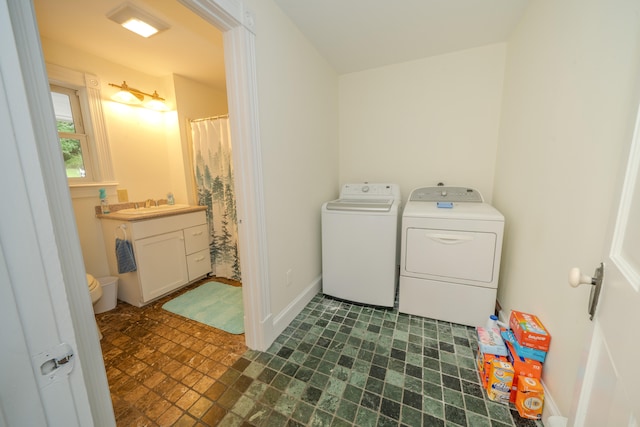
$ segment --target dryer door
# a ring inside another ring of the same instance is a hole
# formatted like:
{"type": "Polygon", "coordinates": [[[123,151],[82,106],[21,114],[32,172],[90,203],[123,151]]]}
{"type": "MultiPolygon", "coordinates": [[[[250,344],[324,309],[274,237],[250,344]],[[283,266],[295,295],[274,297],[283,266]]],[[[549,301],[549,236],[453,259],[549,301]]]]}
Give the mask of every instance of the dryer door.
{"type": "Polygon", "coordinates": [[[405,229],[405,262],[404,269],[410,275],[446,281],[468,281],[481,286],[496,287],[494,280],[494,264],[498,239],[496,233],[490,232],[468,231],[460,231],[410,227],[405,229]]]}

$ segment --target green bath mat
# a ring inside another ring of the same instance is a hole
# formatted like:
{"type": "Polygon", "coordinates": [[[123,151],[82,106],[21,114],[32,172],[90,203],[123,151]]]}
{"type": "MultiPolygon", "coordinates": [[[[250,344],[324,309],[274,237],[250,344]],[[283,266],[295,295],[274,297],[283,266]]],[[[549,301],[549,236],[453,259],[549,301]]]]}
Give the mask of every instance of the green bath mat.
{"type": "Polygon", "coordinates": [[[244,334],[244,314],[242,296],[242,288],[213,281],[208,282],[169,301],[162,306],[165,310],[233,334],[244,334]]]}

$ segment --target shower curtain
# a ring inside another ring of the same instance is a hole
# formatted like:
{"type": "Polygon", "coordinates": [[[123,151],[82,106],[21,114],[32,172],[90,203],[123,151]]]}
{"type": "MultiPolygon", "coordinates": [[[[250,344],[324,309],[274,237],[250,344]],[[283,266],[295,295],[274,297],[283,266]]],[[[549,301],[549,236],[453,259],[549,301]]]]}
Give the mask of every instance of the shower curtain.
{"type": "Polygon", "coordinates": [[[234,186],[232,156],[228,117],[222,116],[211,118],[190,120],[193,145],[193,167],[197,189],[198,204],[207,208],[209,231],[210,252],[213,275],[241,281],[240,264],[238,253],[237,220],[234,186]]]}

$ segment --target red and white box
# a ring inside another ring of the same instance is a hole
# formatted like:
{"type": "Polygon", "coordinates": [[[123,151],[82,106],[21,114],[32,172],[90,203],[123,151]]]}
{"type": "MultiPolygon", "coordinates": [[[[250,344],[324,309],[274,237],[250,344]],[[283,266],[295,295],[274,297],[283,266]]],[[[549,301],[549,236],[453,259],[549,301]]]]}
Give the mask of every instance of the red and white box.
{"type": "Polygon", "coordinates": [[[537,316],[530,314],[517,311],[515,310],[511,312],[509,324],[511,329],[519,344],[523,346],[544,351],[548,351],[550,346],[551,336],[537,316]]]}

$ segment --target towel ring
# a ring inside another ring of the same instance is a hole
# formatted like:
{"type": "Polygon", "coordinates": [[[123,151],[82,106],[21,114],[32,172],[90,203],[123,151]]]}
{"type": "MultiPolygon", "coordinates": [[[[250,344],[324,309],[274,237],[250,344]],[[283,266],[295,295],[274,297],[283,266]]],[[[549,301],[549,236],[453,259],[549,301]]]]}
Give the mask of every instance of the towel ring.
{"type": "Polygon", "coordinates": [[[120,224],[122,225],[117,226],[115,230],[116,239],[118,236],[118,230],[120,230],[122,231],[124,236],[124,240],[127,240],[127,234],[126,230],[127,226],[124,224],[120,224]]]}

